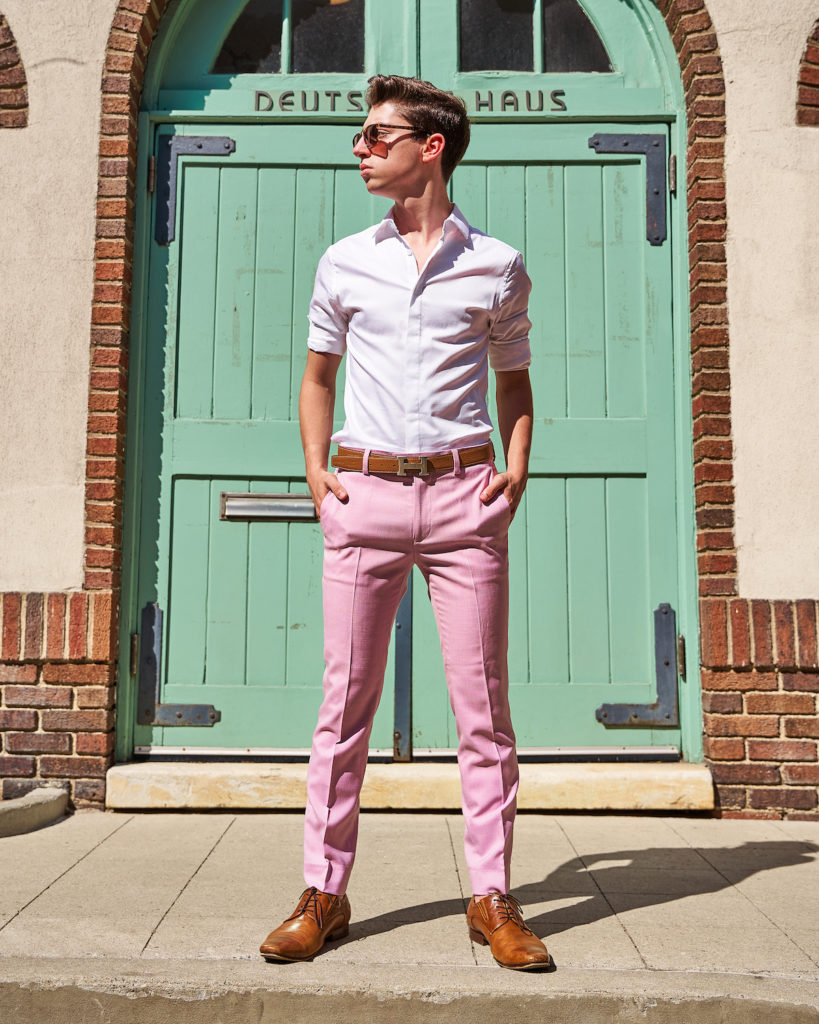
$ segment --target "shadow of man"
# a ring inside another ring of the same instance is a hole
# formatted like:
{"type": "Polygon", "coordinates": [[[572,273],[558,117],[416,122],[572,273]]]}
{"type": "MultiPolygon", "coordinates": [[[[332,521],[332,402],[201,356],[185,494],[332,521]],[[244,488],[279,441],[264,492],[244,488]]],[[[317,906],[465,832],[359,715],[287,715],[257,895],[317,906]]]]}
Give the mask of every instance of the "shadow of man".
{"type": "Polygon", "coordinates": [[[537,934],[556,934],[581,924],[588,924],[616,914],[607,896],[616,893],[622,910],[624,904],[631,910],[666,904],[686,897],[714,893],[729,889],[756,873],[813,862],[819,847],[811,842],[777,841],[745,842],[737,846],[700,849],[681,847],[623,850],[587,855],[567,861],[539,881],[525,884],[515,892],[523,905],[541,903],[545,900],[583,895],[586,899],[569,907],[564,906],[532,917],[526,921],[537,934]]]}
{"type": "MultiPolygon", "coordinates": [[[[809,842],[778,840],[742,843],[738,846],[701,849],[678,847],[617,850],[570,858],[540,880],[527,883],[513,890],[524,908],[528,905],[581,896],[586,898],[572,906],[562,906],[526,920],[536,935],[548,937],[582,924],[589,924],[615,914],[606,894],[628,894],[629,909],[661,905],[690,896],[714,893],[728,889],[758,872],[810,863],[819,851],[819,846],[809,842]]],[[[455,898],[413,905],[351,923],[349,939],[388,932],[405,924],[425,922],[465,913],[465,900],[455,898]]]]}

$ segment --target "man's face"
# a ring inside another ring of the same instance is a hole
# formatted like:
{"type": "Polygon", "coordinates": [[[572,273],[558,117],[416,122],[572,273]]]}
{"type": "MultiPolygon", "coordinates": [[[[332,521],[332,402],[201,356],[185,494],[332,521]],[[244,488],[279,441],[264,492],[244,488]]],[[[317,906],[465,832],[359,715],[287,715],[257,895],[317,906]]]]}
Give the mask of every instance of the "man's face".
{"type": "Polygon", "coordinates": [[[401,200],[409,195],[420,194],[434,167],[421,157],[427,142],[427,136],[412,133],[412,125],[405,116],[397,112],[392,103],[387,102],[371,107],[364,125],[364,129],[371,125],[389,125],[394,127],[378,129],[378,141],[371,149],[363,137],[353,148],[353,154],[359,158],[360,173],[370,194],[401,200]]]}

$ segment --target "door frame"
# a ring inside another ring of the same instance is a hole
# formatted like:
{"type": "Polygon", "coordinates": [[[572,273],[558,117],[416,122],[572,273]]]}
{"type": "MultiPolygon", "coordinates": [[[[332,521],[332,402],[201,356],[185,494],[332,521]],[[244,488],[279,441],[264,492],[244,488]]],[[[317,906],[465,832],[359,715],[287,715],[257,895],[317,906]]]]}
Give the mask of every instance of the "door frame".
{"type": "MultiPolygon", "coordinates": [[[[703,760],[699,641],[698,588],[694,486],[693,422],[691,405],[690,310],[688,263],[688,221],[684,174],[687,149],[686,103],[676,53],[663,18],[651,0],[633,0],[632,6],[654,53],[666,100],[666,111],[619,111],[614,115],[591,114],[587,105],[576,112],[551,112],[537,120],[668,122],[671,142],[670,152],[679,162],[677,190],[669,196],[669,242],[672,247],[672,303],[675,422],[675,461],[679,590],[677,597],[678,632],[685,636],[685,671],[678,683],[681,725],[681,757],[689,762],[703,760]]],[[[229,100],[219,117],[207,102],[197,110],[143,109],[137,119],[136,189],[125,473],[123,503],[122,581],[119,627],[118,689],[115,758],[121,762],[133,757],[133,732],[136,710],[136,679],[131,676],[131,635],[138,630],[137,584],[140,526],[137,496],[142,475],[145,386],[144,376],[147,339],[147,291],[153,199],[145,187],[156,125],[171,123],[228,125],[238,122],[285,122],[293,118],[285,112],[250,116],[245,107],[238,111],[228,92],[221,99],[229,100]]],[[[146,76],[146,101],[157,97],[156,69],[162,66],[161,54],[173,42],[172,17],[160,26],[146,76]]],[[[331,114],[324,112],[309,120],[359,123],[361,115],[347,110],[331,114]]],[[[513,118],[470,112],[473,122],[535,119],[530,115],[513,118]]],[[[567,76],[543,75],[544,88],[567,81],[567,76]]],[[[505,76],[489,71],[487,79],[494,88],[502,86],[505,76]]],[[[182,7],[189,10],[196,0],[182,0],[182,7]]],[[[594,90],[587,92],[587,103],[594,103],[594,90]]]]}

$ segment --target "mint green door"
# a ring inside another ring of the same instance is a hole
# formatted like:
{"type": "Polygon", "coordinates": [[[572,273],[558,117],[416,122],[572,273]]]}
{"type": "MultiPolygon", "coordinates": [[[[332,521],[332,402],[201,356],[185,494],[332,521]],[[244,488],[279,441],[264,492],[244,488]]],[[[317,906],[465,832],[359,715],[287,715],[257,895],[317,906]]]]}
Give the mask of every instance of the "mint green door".
{"type": "MultiPolygon", "coordinates": [[[[305,87],[288,94],[274,75],[240,75],[183,87],[181,68],[196,64],[192,55],[167,60],[171,81],[145,120],[145,147],[158,155],[167,135],[230,138],[236,149],[215,155],[179,154],[173,236],[168,245],[155,241],[158,194],[145,201],[143,312],[138,423],[132,503],[131,623],[150,601],[164,611],[160,676],[163,703],[212,704],[222,715],[213,728],[149,726],[137,717],[131,740],[135,746],[294,750],[308,748],[322,694],[321,533],[316,522],[245,522],[219,518],[224,493],[305,492],[297,419],[298,388],[306,354],[307,309],[317,260],[330,242],[379,220],[390,204],[367,196],[350,150],[366,76],[337,76],[347,109],[309,109],[319,84],[327,97],[334,80],[291,76],[283,85],[305,87]],[[260,116],[270,101],[273,120],[260,116]]],[[[469,221],[522,250],[532,279],[532,375],[536,420],[529,488],[510,532],[511,573],[510,674],[513,715],[521,748],[680,745],[679,729],[606,729],[594,715],[602,702],[652,702],[655,693],[653,611],[661,601],[680,606],[679,491],[675,471],[677,437],[673,315],[674,230],[661,246],[646,239],[646,161],[638,155],[601,156],[588,145],[595,132],[652,133],[674,146],[672,119],[646,116],[664,105],[656,77],[641,84],[633,70],[569,79],[452,73],[457,64],[457,3],[384,0],[366,16],[380,19],[364,50],[377,71],[378,46],[392,55],[389,70],[421,74],[464,96],[474,117],[472,145],[452,181],[452,194],[469,221]],[[527,105],[534,88],[580,116],[522,114],[505,96],[527,105]]],[[[416,577],[413,596],[412,671],[413,746],[418,750],[456,747],[437,634],[422,579],[416,577]]],[[[625,15],[596,0],[597,24],[611,30],[611,59],[649,64],[645,38],[627,39],[625,15]]],[[[370,746],[393,748],[392,656],[370,746]]],[[[218,30],[213,53],[226,32],[225,6],[199,0],[218,30]]],[[[205,39],[206,18],[183,38],[205,39]]],[[[343,365],[335,410],[342,416],[343,365]]]]}

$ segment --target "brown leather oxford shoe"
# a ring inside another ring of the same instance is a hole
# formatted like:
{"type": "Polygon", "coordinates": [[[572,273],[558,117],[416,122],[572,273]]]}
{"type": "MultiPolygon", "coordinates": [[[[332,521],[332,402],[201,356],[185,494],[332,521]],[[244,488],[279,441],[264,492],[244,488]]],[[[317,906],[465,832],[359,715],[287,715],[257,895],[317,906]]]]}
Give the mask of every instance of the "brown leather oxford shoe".
{"type": "Polygon", "coordinates": [[[551,959],[545,944],[525,925],[519,902],[510,894],[491,892],[479,900],[472,899],[467,910],[467,920],[470,938],[481,945],[489,944],[491,953],[498,964],[505,968],[516,970],[544,969],[551,965],[551,959]]]}
{"type": "Polygon", "coordinates": [[[269,934],[260,947],[260,953],[268,961],[296,961],[308,959],[317,953],[327,941],[345,937],[349,932],[350,905],[346,894],[342,896],[333,895],[311,887],[303,892],[296,909],[281,925],[269,934]]]}

